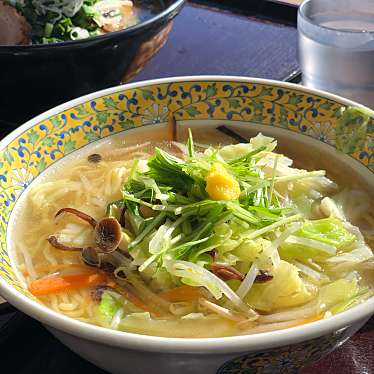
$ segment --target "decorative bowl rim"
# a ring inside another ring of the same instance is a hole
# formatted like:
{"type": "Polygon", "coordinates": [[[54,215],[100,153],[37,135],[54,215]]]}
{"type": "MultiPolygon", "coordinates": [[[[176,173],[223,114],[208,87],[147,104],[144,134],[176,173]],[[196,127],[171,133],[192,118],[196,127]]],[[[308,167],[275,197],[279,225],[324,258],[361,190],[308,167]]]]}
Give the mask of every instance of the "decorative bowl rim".
{"type": "Polygon", "coordinates": [[[130,35],[135,33],[142,29],[163,19],[176,10],[181,8],[187,0],[173,0],[173,3],[167,7],[150,18],[145,20],[125,29],[117,31],[91,37],[84,39],[71,40],[60,42],[53,43],[49,44],[38,44],[16,45],[0,45],[0,53],[6,51],[10,51],[19,52],[23,51],[43,49],[48,48],[53,48],[75,46],[79,46],[88,42],[94,42],[107,39],[114,38],[117,36],[130,35]]]}
{"type": "MultiPolygon", "coordinates": [[[[112,346],[152,352],[214,354],[237,353],[267,349],[300,342],[318,337],[349,326],[374,314],[374,297],[349,310],[329,318],[304,325],[276,331],[250,335],[215,338],[192,338],[192,339],[151,336],[118,331],[88,324],[57,313],[52,310],[20,293],[0,277],[0,294],[16,307],[50,327],[81,338],[112,346]]],[[[0,141],[0,151],[9,143],[29,128],[52,116],[85,102],[126,90],[167,83],[202,81],[209,82],[236,82],[267,85],[300,91],[336,101],[346,106],[352,105],[361,107],[365,107],[355,102],[321,90],[311,89],[297,84],[267,79],[221,75],[198,75],[196,76],[181,76],[142,81],[113,87],[95,92],[69,101],[47,111],[30,120],[13,131],[0,141]]],[[[366,108],[370,110],[374,115],[373,109],[366,108]]]]}

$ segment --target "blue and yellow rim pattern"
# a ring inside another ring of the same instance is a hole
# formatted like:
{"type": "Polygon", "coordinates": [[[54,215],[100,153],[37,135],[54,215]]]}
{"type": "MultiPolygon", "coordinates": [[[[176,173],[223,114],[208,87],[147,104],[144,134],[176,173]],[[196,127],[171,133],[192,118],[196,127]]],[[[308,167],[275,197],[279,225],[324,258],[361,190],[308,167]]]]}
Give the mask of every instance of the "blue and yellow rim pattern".
{"type": "MultiPolygon", "coordinates": [[[[177,120],[202,120],[213,119],[227,122],[238,121],[278,127],[315,138],[333,147],[335,146],[335,131],[342,104],[336,101],[295,88],[285,87],[268,83],[198,80],[185,82],[161,83],[135,88],[127,89],[90,100],[54,115],[32,126],[12,140],[1,150],[0,165],[0,200],[1,204],[0,237],[0,276],[10,285],[29,296],[19,283],[12,268],[7,250],[6,235],[10,215],[19,197],[31,182],[48,167],[68,154],[90,143],[111,135],[142,126],[153,125],[166,122],[168,113],[172,112],[177,120]]],[[[350,156],[374,172],[374,119],[367,128],[367,136],[350,156]]]]}

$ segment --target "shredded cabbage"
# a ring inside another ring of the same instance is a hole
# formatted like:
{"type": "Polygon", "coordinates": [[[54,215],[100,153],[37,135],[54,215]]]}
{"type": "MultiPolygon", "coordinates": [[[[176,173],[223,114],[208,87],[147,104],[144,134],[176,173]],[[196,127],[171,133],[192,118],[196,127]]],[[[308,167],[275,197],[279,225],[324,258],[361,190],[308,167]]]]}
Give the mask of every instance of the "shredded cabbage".
{"type": "Polygon", "coordinates": [[[347,246],[351,244],[357,238],[352,234],[346,230],[342,221],[336,218],[331,217],[323,219],[310,221],[305,222],[295,235],[306,238],[319,241],[335,247],[339,249],[347,246]]]}
{"type": "Polygon", "coordinates": [[[120,296],[116,297],[113,293],[104,291],[101,296],[101,300],[99,304],[96,309],[96,320],[102,325],[116,329],[118,328],[119,321],[122,315],[118,315],[118,310],[123,310],[122,305],[124,300],[121,300],[120,296]],[[113,320],[117,313],[116,319],[113,323],[113,320]]]}
{"type": "Polygon", "coordinates": [[[360,263],[368,260],[374,257],[371,249],[367,246],[363,245],[359,247],[352,250],[353,251],[343,253],[333,257],[327,258],[326,263],[332,264],[336,264],[344,262],[357,263],[355,264],[360,263]]]}
{"type": "Polygon", "coordinates": [[[339,313],[340,313],[362,302],[366,300],[374,295],[373,291],[366,288],[367,289],[360,290],[352,297],[345,300],[339,303],[338,303],[331,308],[330,307],[330,311],[333,315],[339,313]]]}
{"type": "Polygon", "coordinates": [[[356,295],[359,291],[358,283],[356,279],[349,280],[347,279],[340,279],[322,287],[321,287],[318,298],[319,304],[322,308],[328,309],[341,302],[347,301],[356,295]]]}
{"type": "Polygon", "coordinates": [[[309,301],[313,298],[314,294],[306,288],[305,284],[298,274],[298,270],[294,265],[282,260],[279,266],[274,271],[272,280],[262,284],[254,284],[247,296],[244,299],[251,307],[259,310],[268,312],[275,309],[291,307],[303,304],[309,301]]]}
{"type": "MultiPolygon", "coordinates": [[[[276,148],[277,142],[273,138],[265,136],[260,133],[255,137],[251,138],[248,144],[243,143],[232,145],[225,146],[219,149],[218,154],[223,160],[228,161],[232,161],[240,158],[257,149],[264,148],[264,151],[271,152],[276,148]]],[[[211,151],[206,151],[207,154],[211,153],[211,151]]]]}
{"type": "Polygon", "coordinates": [[[299,230],[298,230],[284,242],[280,248],[280,252],[281,256],[287,259],[297,259],[302,261],[310,258],[319,261],[323,261],[327,258],[336,255],[338,249],[347,248],[357,239],[355,235],[348,231],[341,220],[332,217],[323,219],[308,221],[303,224],[299,230]]]}
{"type": "Polygon", "coordinates": [[[307,265],[295,260],[290,260],[290,264],[291,263],[297,267],[300,271],[302,273],[310,278],[314,283],[319,284],[323,282],[324,283],[329,281],[329,277],[326,275],[314,269],[307,265]]]}

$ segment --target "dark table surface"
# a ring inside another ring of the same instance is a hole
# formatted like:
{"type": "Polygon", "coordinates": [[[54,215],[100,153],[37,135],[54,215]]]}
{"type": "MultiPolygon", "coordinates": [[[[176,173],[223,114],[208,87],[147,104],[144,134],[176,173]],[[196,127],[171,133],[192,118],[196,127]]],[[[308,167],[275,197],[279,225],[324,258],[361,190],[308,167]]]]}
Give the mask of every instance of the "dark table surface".
{"type": "MultiPolygon", "coordinates": [[[[214,6],[211,2],[189,3],[175,21],[173,30],[166,45],[158,54],[133,81],[180,75],[216,74],[221,75],[239,75],[284,80],[295,80],[299,79],[296,53],[296,45],[295,10],[282,7],[270,9],[268,4],[263,1],[258,2],[250,0],[243,1],[231,0],[238,11],[227,10],[228,1],[218,0],[214,6]],[[263,6],[254,7],[253,3],[258,3],[263,6]]],[[[63,346],[37,322],[19,312],[13,312],[0,306],[0,331],[1,373],[26,374],[30,373],[79,374],[88,372],[92,374],[104,374],[104,372],[83,360],[63,346]]],[[[328,356],[314,365],[300,371],[300,374],[322,373],[327,374],[374,374],[374,317],[368,324],[346,343],[328,356]]],[[[0,138],[10,131],[13,126],[1,122],[0,115],[0,138]]]]}
{"type": "Polygon", "coordinates": [[[202,74],[215,75],[237,75],[284,80],[298,70],[296,51],[297,32],[294,24],[280,19],[271,19],[259,16],[252,11],[238,13],[212,6],[189,3],[182,11],[176,20],[172,31],[166,45],[134,80],[138,80],[183,75],[198,75],[202,74]]]}

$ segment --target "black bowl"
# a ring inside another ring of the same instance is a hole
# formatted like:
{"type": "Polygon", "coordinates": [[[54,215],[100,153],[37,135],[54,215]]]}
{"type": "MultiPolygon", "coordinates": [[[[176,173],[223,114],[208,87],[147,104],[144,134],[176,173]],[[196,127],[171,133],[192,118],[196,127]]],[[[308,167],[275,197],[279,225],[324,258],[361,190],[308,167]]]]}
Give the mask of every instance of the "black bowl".
{"type": "Polygon", "coordinates": [[[140,71],[147,61],[163,46],[171,29],[173,19],[179,12],[184,4],[185,0],[166,0],[164,9],[157,15],[128,29],[82,40],[43,45],[5,46],[0,46],[0,121],[19,124],[50,108],[79,96],[124,82],[140,71]]]}

